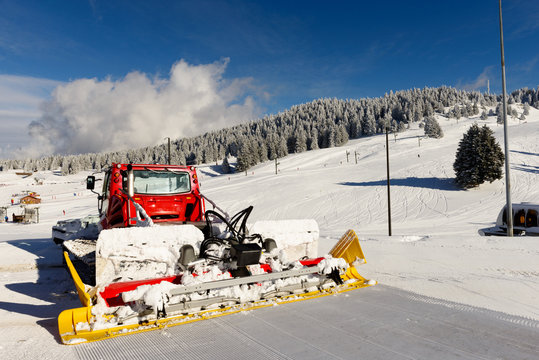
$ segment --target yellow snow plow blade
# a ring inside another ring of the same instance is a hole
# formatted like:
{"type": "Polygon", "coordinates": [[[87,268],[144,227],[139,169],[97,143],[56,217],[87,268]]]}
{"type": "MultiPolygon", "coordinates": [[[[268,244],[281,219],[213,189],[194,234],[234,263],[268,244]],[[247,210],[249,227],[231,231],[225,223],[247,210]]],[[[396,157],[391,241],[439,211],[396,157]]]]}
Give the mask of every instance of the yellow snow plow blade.
{"type": "Polygon", "coordinates": [[[91,305],[91,297],[86,290],[86,286],[85,286],[73,265],[69,257],[68,252],[64,251],[63,255],[69,271],[73,279],[79,298],[82,304],[87,307],[91,305]]]}
{"type": "Polygon", "coordinates": [[[350,229],[345,233],[332,249],[330,252],[330,255],[335,258],[341,258],[345,259],[348,264],[353,265],[353,263],[359,261],[360,264],[366,262],[364,255],[360,246],[358,236],[354,231],[350,229]]]}
{"type": "MultiPolygon", "coordinates": [[[[320,289],[299,294],[291,294],[273,298],[244,303],[223,306],[209,310],[203,310],[188,314],[179,314],[160,319],[147,320],[143,322],[104,328],[99,326],[92,326],[99,320],[92,313],[91,296],[77,274],[69,258],[66,253],[66,261],[75,282],[79,296],[84,307],[66,310],[61,313],[58,318],[59,331],[62,342],[70,345],[100,340],[130,334],[153,330],[223,316],[248,310],[252,310],[265,307],[317,298],[370,286],[376,283],[367,280],[358,273],[354,265],[365,260],[357,236],[353,230],[349,230],[337,243],[331,252],[333,257],[340,257],[346,260],[350,265],[345,273],[341,275],[342,284],[334,287],[320,289]]],[[[111,320],[113,315],[107,315],[111,320]]]]}

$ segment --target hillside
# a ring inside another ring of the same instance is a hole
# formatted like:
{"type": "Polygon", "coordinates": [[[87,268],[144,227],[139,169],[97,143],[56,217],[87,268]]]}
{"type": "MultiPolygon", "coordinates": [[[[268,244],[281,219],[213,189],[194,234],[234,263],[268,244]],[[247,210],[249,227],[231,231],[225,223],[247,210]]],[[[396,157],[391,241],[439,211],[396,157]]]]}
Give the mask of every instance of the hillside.
{"type": "MultiPolygon", "coordinates": [[[[455,119],[470,117],[489,112],[495,115],[502,113],[499,109],[500,96],[472,91],[466,91],[443,87],[405,90],[390,93],[378,98],[348,99],[318,99],[311,102],[294,106],[282,112],[238,125],[212,131],[190,138],[172,139],[170,153],[171,163],[194,165],[205,163],[221,164],[226,157],[233,156],[238,158],[237,169],[241,172],[261,162],[307,151],[345,145],[349,139],[357,139],[383,133],[387,126],[392,133],[400,133],[436,114],[455,119]]],[[[74,154],[62,147],[77,141],[81,135],[74,129],[72,134],[52,141],[58,144],[59,150],[54,154],[35,159],[14,159],[0,161],[0,166],[5,169],[54,170],[60,167],[63,175],[76,173],[83,170],[95,169],[100,170],[110,162],[135,163],[167,163],[167,145],[148,146],[135,149],[118,149],[118,151],[83,154],[74,154]]],[[[517,111],[513,104],[521,103],[528,107],[539,107],[539,90],[523,88],[512,92],[508,97],[508,114],[521,117],[523,110],[517,111]]],[[[92,139],[95,144],[106,142],[108,148],[127,133],[105,131],[92,139]]]]}

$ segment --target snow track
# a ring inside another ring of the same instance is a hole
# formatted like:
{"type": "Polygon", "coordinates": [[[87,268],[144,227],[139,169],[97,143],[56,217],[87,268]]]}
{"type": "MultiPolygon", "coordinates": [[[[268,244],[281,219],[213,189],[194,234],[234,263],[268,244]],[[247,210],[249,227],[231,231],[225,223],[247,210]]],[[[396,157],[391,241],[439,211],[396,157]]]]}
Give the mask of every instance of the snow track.
{"type": "Polygon", "coordinates": [[[539,358],[539,322],[438,299],[417,295],[383,285],[310,301],[308,306],[303,302],[276,306],[143,334],[112,339],[100,342],[78,345],[75,349],[79,359],[214,359],[218,358],[235,359],[392,359],[529,359],[539,358]]]}

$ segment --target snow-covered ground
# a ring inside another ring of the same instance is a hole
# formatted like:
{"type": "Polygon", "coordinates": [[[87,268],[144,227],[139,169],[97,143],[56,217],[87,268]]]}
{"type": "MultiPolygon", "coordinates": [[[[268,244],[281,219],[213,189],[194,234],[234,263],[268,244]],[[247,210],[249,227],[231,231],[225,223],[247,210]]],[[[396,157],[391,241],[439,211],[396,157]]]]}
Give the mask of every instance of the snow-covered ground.
{"type": "MultiPolygon", "coordinates": [[[[199,171],[203,193],[232,214],[250,205],[255,206],[250,220],[315,218],[320,228],[319,253],[324,254],[348,228],[358,232],[368,263],[359,268],[361,274],[380,283],[418,294],[524,317],[539,321],[539,237],[480,237],[477,229],[492,226],[505,200],[505,183],[503,179],[471,190],[458,190],[453,183],[453,164],[459,139],[473,122],[490,125],[503,149],[503,128],[496,125],[494,116],[483,122],[478,118],[454,120],[438,117],[445,134],[442,139],[418,139],[424,132],[416,126],[396,137],[390,136],[392,237],[388,237],[385,147],[385,136],[376,136],[351,141],[343,147],[312,151],[279,159],[279,174],[275,176],[275,163],[267,162],[240,174],[219,175],[214,165],[200,166],[199,171]],[[347,163],[346,151],[351,154],[347,163]]],[[[9,206],[12,195],[29,189],[41,195],[40,224],[26,225],[0,222],[0,352],[7,355],[2,358],[67,358],[73,353],[57,341],[56,316],[64,309],[80,306],[71,281],[63,269],[59,250],[50,239],[50,229],[57,220],[80,217],[96,212],[96,196],[84,188],[85,173],[63,177],[50,172],[42,172],[43,184],[38,186],[33,176],[24,179],[10,171],[0,173],[0,206],[9,206]]],[[[510,119],[511,186],[513,202],[539,202],[539,111],[532,108],[526,122],[510,119]]],[[[21,208],[17,205],[8,208],[8,215],[20,214],[21,208]]],[[[309,301],[301,304],[309,308],[309,301]]]]}

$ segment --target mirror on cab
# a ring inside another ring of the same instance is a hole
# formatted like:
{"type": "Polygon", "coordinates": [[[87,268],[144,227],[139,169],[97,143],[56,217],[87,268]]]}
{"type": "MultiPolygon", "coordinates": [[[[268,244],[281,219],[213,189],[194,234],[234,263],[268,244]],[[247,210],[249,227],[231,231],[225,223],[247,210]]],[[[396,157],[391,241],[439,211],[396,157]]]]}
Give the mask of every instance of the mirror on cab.
{"type": "Polygon", "coordinates": [[[95,176],[88,176],[87,179],[87,189],[92,190],[95,188],[95,176]]]}

